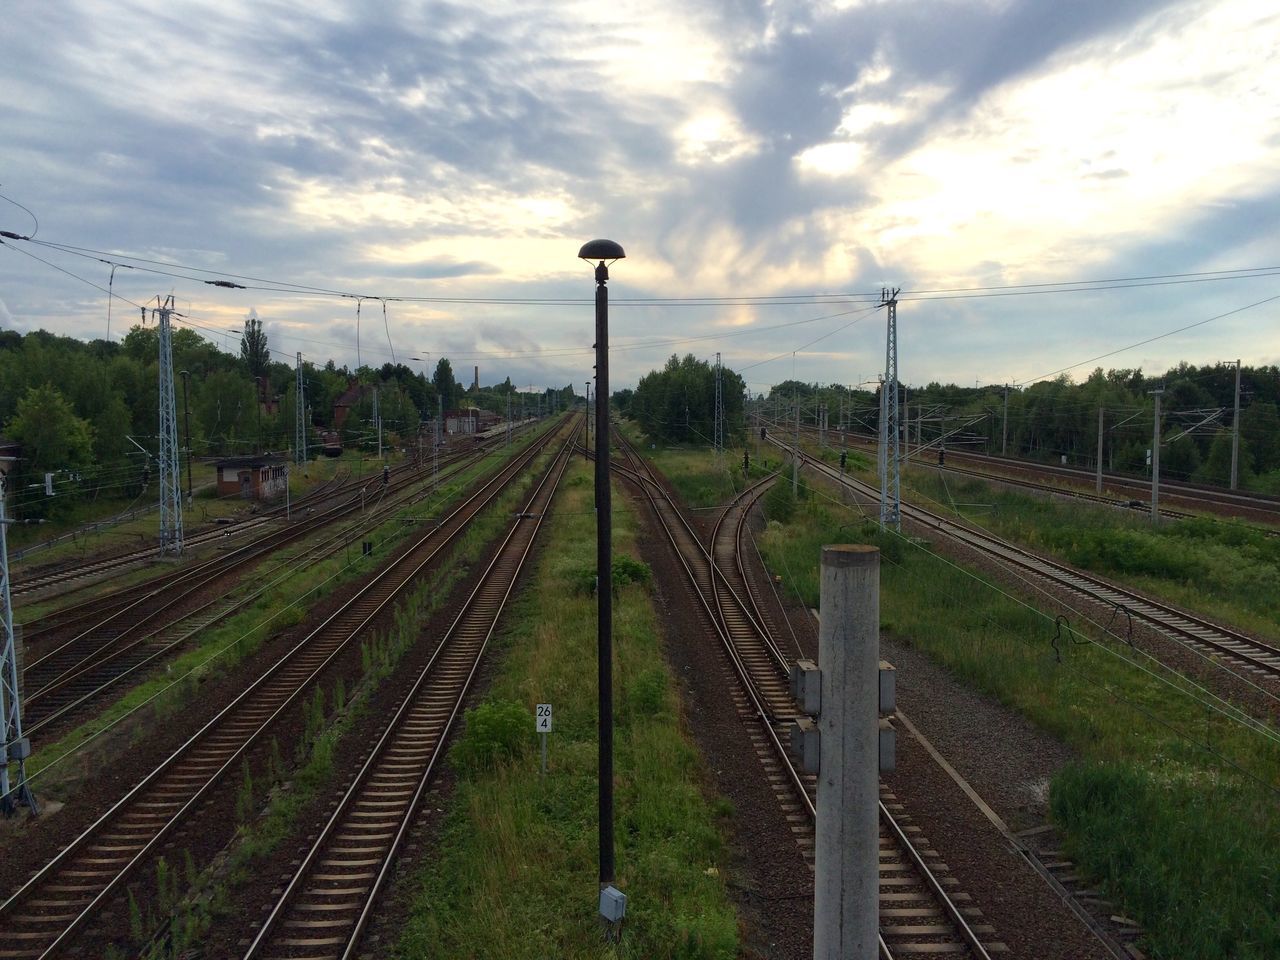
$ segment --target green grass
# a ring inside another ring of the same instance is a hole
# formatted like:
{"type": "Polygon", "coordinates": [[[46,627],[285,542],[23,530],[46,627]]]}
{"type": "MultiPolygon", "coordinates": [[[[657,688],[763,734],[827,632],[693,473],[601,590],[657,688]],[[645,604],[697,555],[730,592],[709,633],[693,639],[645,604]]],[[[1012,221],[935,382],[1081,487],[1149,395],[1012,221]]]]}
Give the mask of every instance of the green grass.
{"type": "Polygon", "coordinates": [[[1206,707],[1179,678],[1162,684],[1132,664],[1123,645],[1085,642],[1078,623],[1059,632],[1053,620],[1017,602],[930,551],[857,520],[855,513],[820,495],[801,502],[791,523],[771,522],[760,540],[763,555],[801,602],[816,607],[819,602],[818,560],[823,543],[868,542],[881,547],[881,630],[923,650],[970,685],[995,697],[1071,745],[1081,759],[1062,771],[1051,786],[1053,813],[1067,834],[1067,851],[1148,929],[1152,957],[1203,960],[1280,956],[1280,923],[1273,915],[1280,889],[1280,820],[1275,813],[1280,780],[1280,748],[1273,739],[1249,730],[1206,707]]]}
{"type": "Polygon", "coordinates": [[[305,730],[300,740],[290,746],[293,759],[274,738],[265,766],[254,773],[246,762],[236,789],[239,826],[223,877],[199,877],[189,868],[182,903],[174,896],[174,907],[154,914],[149,904],[136,915],[135,947],[149,940],[157,927],[172,912],[171,939],[164,950],[147,954],[152,957],[181,956],[183,949],[196,945],[212,924],[234,911],[233,890],[247,881],[258,865],[283,843],[295,835],[299,818],[322,792],[331,788],[335,754],[356,720],[367,712],[370,698],[411,646],[422,638],[422,625],[446,605],[454,588],[487,547],[510,524],[512,511],[524,502],[538,472],[551,456],[545,453],[538,456],[533,470],[525,472],[488,508],[472,522],[450,550],[444,562],[396,606],[392,628],[362,641],[363,676],[349,697],[341,680],[327,693],[318,687],[305,708],[305,730]]]}
{"type": "MultiPolygon", "coordinates": [[[[373,555],[366,557],[352,547],[325,560],[308,564],[272,587],[244,609],[219,624],[201,632],[198,641],[168,662],[164,672],[142,682],[54,743],[40,744],[26,764],[28,775],[34,778],[42,791],[56,797],[63,797],[85,772],[66,762],[90,742],[143,709],[152,711],[139,717],[132,736],[143,736],[153,717],[162,719],[196,694],[202,677],[228,669],[257,650],[267,638],[301,621],[306,610],[342,585],[375,569],[394,545],[416,529],[398,517],[404,513],[421,514],[423,504],[409,506],[362,537],[378,544],[373,555]]],[[[445,481],[430,500],[438,511],[456,502],[476,478],[524,447],[523,443],[499,451],[445,481]]],[[[462,538],[465,543],[484,533],[485,528],[473,525],[462,538]]],[[[240,590],[246,591],[258,585],[252,575],[244,576],[240,590]]]]}
{"type": "MultiPolygon", "coordinates": [[[[398,956],[541,958],[728,958],[737,956],[737,922],[719,871],[724,854],[715,817],[701,790],[697,753],[681,733],[678,698],[661,656],[657,624],[643,575],[632,565],[614,604],[615,676],[615,776],[617,884],[628,896],[627,925],[621,945],[604,944],[597,916],[595,598],[582,587],[582,571],[593,564],[594,538],[589,479],[580,463],[572,468],[552,515],[535,578],[508,614],[503,639],[506,655],[483,706],[469,713],[466,732],[450,755],[460,778],[445,821],[439,852],[415,877],[411,919],[398,946],[398,956]],[[533,705],[550,701],[555,710],[547,778],[540,778],[538,744],[533,729],[533,705]]],[[[636,517],[615,497],[614,542],[620,556],[634,555],[636,517]]]]}
{"type": "Polygon", "coordinates": [[[1201,518],[1167,522],[1153,528],[1148,519],[1134,512],[1004,490],[976,480],[947,480],[945,487],[935,473],[911,472],[910,485],[936,504],[954,501],[991,504],[991,509],[963,509],[959,511],[993,532],[1084,569],[1120,579],[1156,596],[1280,641],[1280,541],[1242,523],[1201,518]]]}

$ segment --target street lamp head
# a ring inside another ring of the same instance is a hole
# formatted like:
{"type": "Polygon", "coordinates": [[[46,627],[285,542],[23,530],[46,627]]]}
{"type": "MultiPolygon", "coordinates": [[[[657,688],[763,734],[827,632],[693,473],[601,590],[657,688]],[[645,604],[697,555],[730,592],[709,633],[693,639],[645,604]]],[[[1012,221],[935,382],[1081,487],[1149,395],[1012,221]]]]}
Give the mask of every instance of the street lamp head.
{"type": "Polygon", "coordinates": [[[600,261],[607,260],[612,261],[625,258],[625,253],[621,245],[614,241],[606,239],[597,239],[588,242],[582,246],[578,254],[579,258],[590,261],[600,261]]]}
{"type": "Polygon", "coordinates": [[[625,253],[621,245],[613,241],[605,239],[596,239],[584,244],[579,251],[579,258],[589,261],[598,261],[595,271],[595,277],[599,288],[603,289],[608,279],[608,269],[605,261],[613,262],[619,259],[625,258],[625,253]]]}

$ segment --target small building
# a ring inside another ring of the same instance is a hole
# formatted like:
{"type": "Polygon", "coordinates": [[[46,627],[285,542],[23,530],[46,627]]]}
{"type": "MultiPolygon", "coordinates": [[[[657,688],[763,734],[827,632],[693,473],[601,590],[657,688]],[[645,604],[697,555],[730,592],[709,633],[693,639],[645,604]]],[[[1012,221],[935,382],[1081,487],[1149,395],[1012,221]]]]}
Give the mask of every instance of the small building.
{"type": "Polygon", "coordinates": [[[475,408],[450,410],[445,412],[445,434],[475,434],[491,428],[502,422],[502,418],[492,412],[475,408]]]}
{"type": "Polygon", "coordinates": [[[333,402],[333,425],[335,431],[341,431],[344,423],[351,411],[366,395],[373,388],[367,385],[359,383],[357,379],[353,377],[348,379],[348,388],[333,402]]]}
{"type": "Polygon", "coordinates": [[[218,496],[239,496],[246,499],[269,500],[284,495],[287,481],[287,463],[283,456],[275,454],[256,455],[222,458],[214,462],[216,472],[218,496]]]}

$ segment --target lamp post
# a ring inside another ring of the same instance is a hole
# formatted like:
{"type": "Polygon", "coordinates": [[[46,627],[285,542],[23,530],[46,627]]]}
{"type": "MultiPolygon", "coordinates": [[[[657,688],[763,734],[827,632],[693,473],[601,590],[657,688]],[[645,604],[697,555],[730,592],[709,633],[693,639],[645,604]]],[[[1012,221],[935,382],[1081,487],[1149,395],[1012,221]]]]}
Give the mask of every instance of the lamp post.
{"type": "Polygon", "coordinates": [[[186,370],[181,370],[180,375],[183,381],[184,413],[187,455],[188,505],[193,504],[192,481],[192,452],[190,439],[189,418],[189,405],[188,388],[190,372],[186,370]]]}
{"type": "Polygon", "coordinates": [[[599,262],[595,269],[596,290],[595,309],[596,333],[595,344],[596,360],[595,497],[597,516],[597,555],[599,739],[599,879],[602,892],[611,887],[614,878],[613,795],[613,757],[611,587],[611,508],[608,409],[608,269],[605,261],[614,261],[626,257],[622,246],[611,240],[597,239],[583,245],[578,255],[581,259],[599,262]]]}

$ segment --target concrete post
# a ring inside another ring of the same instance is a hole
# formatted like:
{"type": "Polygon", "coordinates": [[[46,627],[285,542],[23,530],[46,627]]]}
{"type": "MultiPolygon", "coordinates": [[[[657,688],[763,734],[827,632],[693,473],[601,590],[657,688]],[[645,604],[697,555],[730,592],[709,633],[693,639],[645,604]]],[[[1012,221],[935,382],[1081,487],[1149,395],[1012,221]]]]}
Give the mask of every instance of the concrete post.
{"type": "Polygon", "coordinates": [[[1096,492],[1101,496],[1103,489],[1103,475],[1104,409],[1101,405],[1098,412],[1098,431],[1096,467],[1096,492]]]}
{"type": "Polygon", "coordinates": [[[1153,525],[1159,525],[1159,487],[1161,416],[1160,411],[1163,389],[1149,391],[1154,397],[1154,411],[1153,442],[1151,454],[1152,478],[1151,509],[1151,519],[1153,525]]]}
{"type": "Polygon", "coordinates": [[[878,728],[879,666],[878,641],[879,549],[863,545],[824,546],[821,561],[821,611],[819,637],[819,665],[821,673],[820,756],[817,797],[815,868],[814,960],[875,960],[878,953],[879,860],[878,817],[878,728]]]}
{"type": "Polygon", "coordinates": [[[1232,491],[1238,488],[1240,406],[1241,380],[1240,358],[1235,361],[1235,380],[1232,437],[1231,458],[1229,486],[1232,491]]]}

